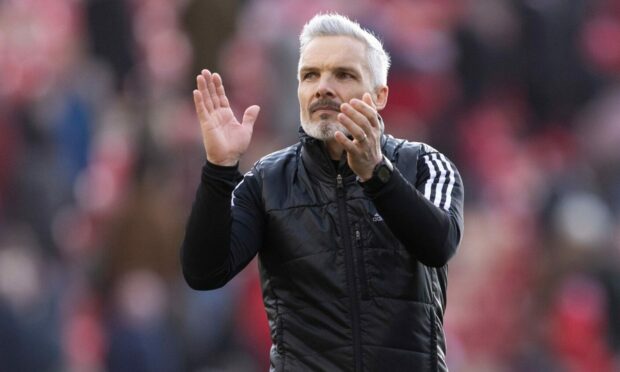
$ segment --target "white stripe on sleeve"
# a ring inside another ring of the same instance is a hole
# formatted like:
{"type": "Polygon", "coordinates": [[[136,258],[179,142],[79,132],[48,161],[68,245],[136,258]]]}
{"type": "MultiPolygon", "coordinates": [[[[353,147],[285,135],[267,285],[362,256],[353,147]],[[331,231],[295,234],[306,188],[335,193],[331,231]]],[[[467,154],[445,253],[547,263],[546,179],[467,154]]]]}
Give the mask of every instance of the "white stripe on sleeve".
{"type": "Polygon", "coordinates": [[[443,207],[445,210],[449,210],[451,203],[451,195],[455,182],[455,174],[449,162],[443,154],[440,154],[441,159],[445,162],[447,168],[449,173],[449,181],[448,186],[446,192],[446,200],[443,207]]]}
{"type": "Polygon", "coordinates": [[[435,168],[431,161],[430,160],[428,155],[424,155],[426,164],[429,168],[429,172],[430,174],[428,180],[426,181],[424,195],[429,201],[432,201],[432,188],[431,188],[435,178],[436,174],[435,168]]]}
{"type": "Polygon", "coordinates": [[[440,172],[438,180],[436,187],[435,198],[433,202],[437,207],[441,207],[441,200],[443,195],[442,190],[445,183],[447,171],[444,168],[441,160],[437,158],[437,152],[432,155],[433,160],[436,161],[438,168],[440,172]]]}
{"type": "Polygon", "coordinates": [[[443,154],[436,152],[438,153],[424,154],[425,162],[429,169],[429,177],[425,184],[424,191],[424,196],[436,206],[445,210],[449,210],[452,200],[452,193],[456,180],[455,172],[448,159],[443,154]],[[445,186],[446,188],[445,193],[442,192],[445,186]],[[442,200],[445,194],[445,202],[442,200]]]}

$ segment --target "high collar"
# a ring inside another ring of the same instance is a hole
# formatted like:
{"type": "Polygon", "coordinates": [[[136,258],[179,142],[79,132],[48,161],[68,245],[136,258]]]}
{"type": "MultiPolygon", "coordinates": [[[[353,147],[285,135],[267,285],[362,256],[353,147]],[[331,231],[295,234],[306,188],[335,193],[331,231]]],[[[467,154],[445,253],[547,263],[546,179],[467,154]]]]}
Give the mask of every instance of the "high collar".
{"type": "Polygon", "coordinates": [[[316,177],[319,181],[331,183],[336,183],[337,176],[340,174],[346,183],[355,181],[355,175],[351,170],[346,161],[346,155],[343,154],[344,159],[341,159],[338,169],[335,168],[324,141],[311,137],[300,127],[299,132],[299,139],[302,145],[301,154],[302,163],[311,176],[316,177]]]}
{"type": "MultiPolygon", "coordinates": [[[[345,183],[355,182],[356,177],[355,173],[350,168],[346,160],[346,153],[343,152],[342,158],[341,158],[337,169],[335,168],[324,141],[311,137],[300,126],[299,131],[299,139],[302,145],[301,154],[302,162],[310,174],[322,181],[327,182],[336,183],[337,176],[341,175],[345,183]]],[[[383,150],[386,139],[383,134],[381,140],[383,150]]]]}

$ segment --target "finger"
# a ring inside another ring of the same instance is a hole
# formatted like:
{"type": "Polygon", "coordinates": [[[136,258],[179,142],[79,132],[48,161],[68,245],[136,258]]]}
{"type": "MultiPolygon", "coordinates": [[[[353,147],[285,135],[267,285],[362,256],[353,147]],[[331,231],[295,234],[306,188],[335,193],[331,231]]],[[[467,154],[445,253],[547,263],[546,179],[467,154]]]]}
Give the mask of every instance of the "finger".
{"type": "Polygon", "coordinates": [[[212,74],[207,70],[203,70],[203,75],[205,79],[208,92],[211,100],[213,104],[213,108],[217,110],[220,106],[220,103],[215,87],[212,74]]]}
{"type": "Polygon", "coordinates": [[[242,125],[253,127],[254,124],[260,111],[260,107],[256,105],[252,105],[245,110],[242,121],[242,125]]]}
{"type": "Polygon", "coordinates": [[[378,127],[377,111],[376,110],[373,102],[368,93],[364,93],[363,100],[353,99],[350,102],[351,106],[363,115],[365,116],[369,123],[373,127],[378,127]]]}
{"type": "Polygon", "coordinates": [[[376,106],[374,102],[370,93],[366,92],[363,96],[362,99],[365,103],[369,105],[374,110],[376,110],[376,106]]]}
{"type": "MultiPolygon", "coordinates": [[[[368,136],[372,136],[372,127],[367,117],[350,104],[346,103],[341,105],[341,112],[349,118],[368,136]]],[[[361,136],[357,138],[364,137],[361,136]]]]}
{"type": "Polygon", "coordinates": [[[193,93],[193,97],[195,105],[196,112],[200,122],[203,123],[207,121],[207,112],[201,92],[198,90],[194,90],[193,93]]]}
{"type": "Polygon", "coordinates": [[[223,107],[229,107],[229,102],[225,93],[225,90],[223,85],[221,76],[217,73],[213,73],[213,80],[218,97],[220,102],[220,106],[223,107]]]}
{"type": "Polygon", "coordinates": [[[211,100],[210,95],[207,88],[207,84],[205,79],[203,75],[198,75],[197,78],[197,87],[201,95],[202,100],[207,112],[209,112],[213,111],[213,103],[211,100]]]}
{"type": "Polygon", "coordinates": [[[338,121],[345,127],[357,142],[357,143],[361,144],[367,141],[368,137],[364,130],[349,117],[343,113],[339,113],[337,116],[338,121]]]}
{"type": "Polygon", "coordinates": [[[348,153],[352,154],[356,154],[360,151],[359,150],[353,141],[352,141],[347,137],[340,131],[336,131],[334,134],[334,139],[343,146],[344,150],[348,153]]]}

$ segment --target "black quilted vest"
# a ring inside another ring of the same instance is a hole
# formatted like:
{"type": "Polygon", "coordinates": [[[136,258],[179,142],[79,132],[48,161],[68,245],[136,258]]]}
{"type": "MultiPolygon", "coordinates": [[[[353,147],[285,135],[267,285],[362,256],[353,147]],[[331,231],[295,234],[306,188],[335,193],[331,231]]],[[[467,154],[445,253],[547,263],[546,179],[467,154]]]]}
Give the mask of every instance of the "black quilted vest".
{"type": "MultiPolygon", "coordinates": [[[[430,268],[418,262],[390,231],[346,164],[336,170],[321,142],[303,135],[300,143],[265,157],[255,165],[254,171],[260,185],[266,218],[264,244],[259,253],[259,263],[263,295],[273,342],[270,353],[271,371],[446,371],[443,325],[447,268],[430,268]]],[[[424,145],[383,136],[382,151],[412,184],[416,184],[418,157],[424,145]]]]}

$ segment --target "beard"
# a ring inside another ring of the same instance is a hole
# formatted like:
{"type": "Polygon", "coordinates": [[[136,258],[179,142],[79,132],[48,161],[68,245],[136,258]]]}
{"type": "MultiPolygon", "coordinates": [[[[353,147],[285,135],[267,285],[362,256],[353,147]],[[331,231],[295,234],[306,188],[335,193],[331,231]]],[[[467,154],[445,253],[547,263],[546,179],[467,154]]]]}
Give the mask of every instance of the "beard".
{"type": "Polygon", "coordinates": [[[350,136],[349,131],[341,124],[335,121],[326,118],[326,119],[321,118],[321,120],[317,123],[313,123],[301,120],[301,124],[302,128],[305,132],[309,136],[319,140],[325,141],[333,139],[335,132],[340,131],[346,136],[350,136]]]}

